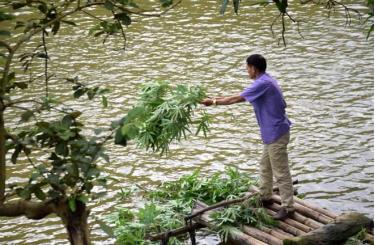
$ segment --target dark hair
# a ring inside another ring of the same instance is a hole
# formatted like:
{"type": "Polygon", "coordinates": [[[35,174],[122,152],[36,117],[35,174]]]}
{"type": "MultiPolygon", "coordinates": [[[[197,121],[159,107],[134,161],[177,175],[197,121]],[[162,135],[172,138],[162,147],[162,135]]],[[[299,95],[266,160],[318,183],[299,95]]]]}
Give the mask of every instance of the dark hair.
{"type": "Polygon", "coordinates": [[[258,54],[253,54],[248,57],[246,61],[247,61],[247,65],[251,65],[258,69],[261,72],[265,72],[267,67],[266,60],[262,55],[258,54]]]}

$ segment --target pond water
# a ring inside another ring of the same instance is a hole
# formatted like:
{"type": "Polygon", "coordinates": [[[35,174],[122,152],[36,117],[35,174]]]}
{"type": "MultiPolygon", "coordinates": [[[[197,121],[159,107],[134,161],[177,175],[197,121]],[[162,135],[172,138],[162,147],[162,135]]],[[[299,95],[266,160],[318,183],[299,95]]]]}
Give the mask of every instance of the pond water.
{"type": "MultiPolygon", "coordinates": [[[[108,126],[111,121],[121,118],[137,100],[137,91],[142,83],[157,80],[167,80],[174,84],[183,83],[205,86],[210,96],[221,96],[238,94],[253,81],[248,80],[245,65],[246,57],[253,53],[262,53],[268,59],[268,72],[280,81],[288,106],[287,113],[293,123],[289,148],[292,177],[299,180],[298,188],[307,200],[338,213],[349,211],[357,211],[373,218],[374,199],[373,172],[374,153],[373,130],[373,39],[366,40],[365,27],[353,18],[351,26],[345,26],[346,19],[340,11],[328,19],[326,10],[317,6],[294,4],[290,6],[292,15],[301,20],[300,31],[304,38],[300,36],[297,26],[287,21],[286,48],[271,35],[270,26],[277,13],[272,7],[255,7],[244,1],[238,16],[234,15],[231,7],[224,16],[219,15],[219,1],[185,1],[162,18],[139,18],[127,30],[127,51],[120,50],[123,44],[120,38],[109,38],[104,46],[101,39],[88,36],[88,29],[95,22],[88,16],[75,16],[80,26],[64,28],[57,37],[47,39],[51,61],[50,65],[57,83],[51,84],[50,93],[65,100],[64,104],[84,111],[83,118],[90,129],[108,126]],[[64,86],[62,78],[75,76],[88,85],[101,85],[111,89],[108,108],[102,108],[99,101],[71,100],[70,86],[64,86]]],[[[258,127],[250,104],[243,103],[229,106],[208,107],[207,111],[213,119],[208,137],[195,136],[171,147],[171,153],[167,158],[139,149],[133,144],[125,148],[110,144],[106,147],[111,158],[110,163],[100,162],[101,169],[113,178],[109,183],[108,195],[89,205],[91,209],[90,224],[93,244],[111,244],[115,243],[100,228],[97,221],[115,210],[116,206],[140,206],[138,199],[128,203],[120,203],[115,195],[121,188],[136,184],[149,189],[163,181],[176,179],[199,168],[204,176],[223,170],[227,166],[236,166],[242,171],[256,174],[262,150],[258,127]]],[[[66,232],[56,216],[40,221],[29,220],[24,218],[1,219],[0,244],[67,244],[66,232]]],[[[26,181],[30,169],[24,164],[8,165],[9,182],[26,181]]],[[[218,239],[213,235],[200,239],[199,244],[218,244],[218,239]]],[[[8,114],[9,127],[17,126],[15,111],[8,114]]],[[[41,95],[41,90],[36,86],[31,90],[34,95],[41,95]]],[[[36,46],[35,40],[31,40],[29,48],[36,46]]],[[[274,25],[274,31],[280,32],[280,26],[274,25]]]]}

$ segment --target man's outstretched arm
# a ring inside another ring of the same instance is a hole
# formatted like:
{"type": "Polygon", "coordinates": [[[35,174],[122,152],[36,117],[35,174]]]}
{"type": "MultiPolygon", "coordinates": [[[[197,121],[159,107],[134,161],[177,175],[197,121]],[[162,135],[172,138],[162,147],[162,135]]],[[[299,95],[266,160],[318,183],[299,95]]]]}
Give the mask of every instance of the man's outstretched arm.
{"type": "Polygon", "coordinates": [[[239,95],[234,95],[236,96],[217,97],[213,98],[208,98],[204,99],[201,103],[207,106],[216,105],[229,105],[237,103],[244,102],[245,100],[246,99],[239,95]]]}

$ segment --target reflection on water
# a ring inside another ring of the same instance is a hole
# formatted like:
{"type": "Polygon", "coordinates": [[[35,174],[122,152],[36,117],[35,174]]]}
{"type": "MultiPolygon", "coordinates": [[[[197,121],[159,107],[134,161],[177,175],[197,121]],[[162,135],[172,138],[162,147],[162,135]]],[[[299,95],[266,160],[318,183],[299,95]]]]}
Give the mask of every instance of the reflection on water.
{"type": "MultiPolygon", "coordinates": [[[[55,39],[48,42],[52,68],[56,75],[57,86],[51,87],[53,94],[63,97],[71,95],[69,89],[62,90],[58,78],[79,76],[80,81],[93,85],[101,85],[111,88],[110,107],[106,109],[100,108],[100,104],[82,100],[78,102],[66,101],[65,104],[84,111],[83,117],[91,129],[107,126],[109,122],[122,117],[137,100],[137,91],[141,83],[158,79],[168,80],[174,83],[186,83],[204,85],[211,96],[237,94],[250,83],[245,68],[245,58],[252,53],[262,53],[268,60],[270,73],[279,80],[288,104],[287,112],[293,123],[290,151],[290,158],[293,177],[300,179],[299,192],[306,194],[306,199],[339,213],[354,210],[373,217],[373,41],[366,41],[364,32],[357,23],[344,28],[345,19],[337,17],[326,19],[323,11],[313,8],[306,14],[306,7],[293,9],[294,13],[305,19],[301,27],[305,40],[300,37],[296,28],[289,26],[290,30],[287,34],[288,48],[278,46],[268,28],[274,17],[267,11],[257,11],[244,4],[238,17],[228,13],[224,16],[218,15],[218,5],[216,1],[195,1],[183,4],[163,18],[141,20],[128,29],[128,46],[126,52],[117,50],[122,45],[121,40],[111,39],[104,48],[100,41],[87,37],[87,26],[92,25],[92,21],[86,17],[80,20],[80,27],[66,29],[55,39]]],[[[131,145],[126,148],[108,145],[112,163],[101,163],[102,170],[118,181],[110,181],[108,196],[95,203],[91,203],[92,213],[90,220],[94,244],[114,243],[100,229],[96,221],[114,210],[117,204],[115,193],[121,188],[134,183],[150,188],[161,181],[175,179],[200,167],[205,175],[224,170],[225,166],[236,166],[242,170],[256,173],[262,147],[255,118],[250,105],[242,104],[206,108],[214,118],[208,138],[194,137],[177,145],[173,145],[171,155],[167,158],[142,151],[131,145]]],[[[52,217],[41,221],[33,221],[22,218],[2,219],[2,232],[0,244],[51,244],[51,238],[58,244],[66,244],[66,234],[58,218],[52,217]]],[[[29,171],[21,164],[9,167],[10,181],[25,180],[29,171]]],[[[201,240],[199,244],[217,244],[217,237],[212,236],[201,240]]],[[[135,201],[124,205],[129,206],[140,205],[135,201]]],[[[39,94],[40,90],[36,89],[32,93],[39,94]]]]}

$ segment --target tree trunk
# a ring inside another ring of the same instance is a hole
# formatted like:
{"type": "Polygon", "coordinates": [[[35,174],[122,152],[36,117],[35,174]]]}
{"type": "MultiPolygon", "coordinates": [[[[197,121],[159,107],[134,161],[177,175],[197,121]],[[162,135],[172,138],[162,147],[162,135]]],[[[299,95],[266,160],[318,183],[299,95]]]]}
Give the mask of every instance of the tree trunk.
{"type": "Polygon", "coordinates": [[[6,164],[5,160],[6,152],[5,146],[6,134],[4,120],[4,107],[1,100],[0,109],[0,206],[5,200],[5,192],[6,172],[6,164]]]}
{"type": "Polygon", "coordinates": [[[284,240],[284,245],[332,245],[341,244],[341,242],[346,241],[349,237],[353,236],[359,232],[363,228],[368,228],[373,227],[373,221],[367,217],[361,214],[357,213],[348,213],[337,217],[334,222],[321,227],[320,228],[308,233],[301,236],[284,240]]]}
{"type": "Polygon", "coordinates": [[[57,213],[61,218],[68,232],[69,240],[72,245],[89,245],[89,233],[87,221],[89,213],[85,203],[76,200],[75,211],[73,212],[70,208],[67,201],[61,202],[58,208],[57,213]]]}
{"type": "Polygon", "coordinates": [[[27,218],[37,220],[42,219],[48,215],[55,213],[60,217],[67,230],[70,243],[74,245],[85,245],[89,244],[89,233],[87,221],[89,213],[85,203],[75,200],[75,211],[73,212],[69,207],[67,199],[63,199],[58,201],[51,201],[37,202],[20,199],[0,204],[0,216],[9,217],[26,216],[27,218]]]}

